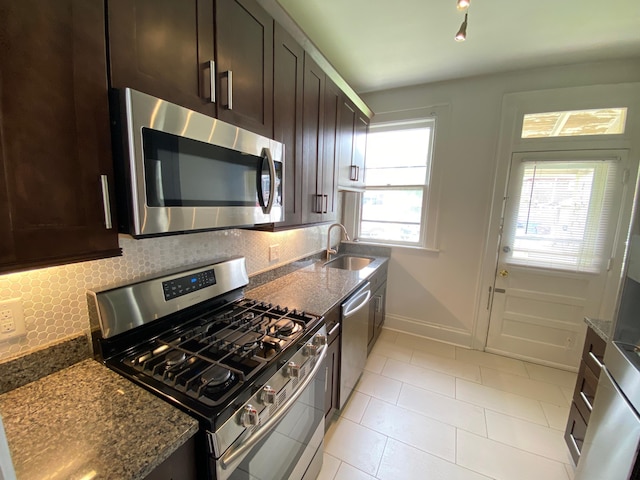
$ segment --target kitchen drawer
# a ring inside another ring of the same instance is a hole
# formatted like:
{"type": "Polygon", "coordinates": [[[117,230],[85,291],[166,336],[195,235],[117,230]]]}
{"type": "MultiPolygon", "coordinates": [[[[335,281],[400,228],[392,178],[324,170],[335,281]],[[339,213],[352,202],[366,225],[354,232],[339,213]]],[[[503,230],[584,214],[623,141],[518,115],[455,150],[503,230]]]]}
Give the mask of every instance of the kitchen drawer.
{"type": "Polygon", "coordinates": [[[567,426],[564,437],[570,451],[570,453],[576,465],[577,464],[583,444],[587,428],[587,424],[582,417],[575,403],[572,403],[567,426]]]}
{"type": "Polygon", "coordinates": [[[588,423],[590,418],[592,407],[598,383],[598,377],[584,361],[582,361],[580,367],[576,384],[573,400],[575,404],[580,412],[586,423],[588,423]]]}
{"type": "Polygon", "coordinates": [[[582,358],[589,368],[590,368],[597,378],[599,378],[600,373],[603,361],[606,343],[592,328],[588,328],[583,351],[582,358]]]}

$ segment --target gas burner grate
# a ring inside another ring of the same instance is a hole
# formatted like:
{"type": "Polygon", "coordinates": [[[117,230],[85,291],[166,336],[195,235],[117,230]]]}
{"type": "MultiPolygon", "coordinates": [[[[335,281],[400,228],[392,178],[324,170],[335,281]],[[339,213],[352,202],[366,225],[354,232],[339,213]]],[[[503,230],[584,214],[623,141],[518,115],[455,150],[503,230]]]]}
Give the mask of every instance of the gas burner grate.
{"type": "Polygon", "coordinates": [[[230,392],[253,377],[273,358],[301,335],[309,323],[318,319],[303,312],[247,299],[243,299],[226,306],[221,310],[206,313],[178,327],[163,333],[148,342],[135,353],[124,358],[123,362],[141,373],[187,394],[208,405],[217,405],[229,396],[230,392]],[[215,381],[215,373],[230,372],[225,381],[215,381]]]}

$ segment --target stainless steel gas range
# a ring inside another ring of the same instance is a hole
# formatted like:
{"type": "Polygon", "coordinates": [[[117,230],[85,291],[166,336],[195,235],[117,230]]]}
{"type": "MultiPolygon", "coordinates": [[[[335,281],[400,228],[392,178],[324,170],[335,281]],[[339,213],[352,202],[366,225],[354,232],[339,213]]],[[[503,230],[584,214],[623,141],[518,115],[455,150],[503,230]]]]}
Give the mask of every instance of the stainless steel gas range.
{"type": "Polygon", "coordinates": [[[230,259],[168,272],[131,284],[91,291],[87,294],[95,356],[114,370],[197,418],[201,426],[196,438],[198,478],[279,480],[316,478],[322,463],[322,442],[324,431],[324,411],[326,331],[322,317],[244,298],[243,289],[248,283],[244,257],[235,257],[230,259]]]}

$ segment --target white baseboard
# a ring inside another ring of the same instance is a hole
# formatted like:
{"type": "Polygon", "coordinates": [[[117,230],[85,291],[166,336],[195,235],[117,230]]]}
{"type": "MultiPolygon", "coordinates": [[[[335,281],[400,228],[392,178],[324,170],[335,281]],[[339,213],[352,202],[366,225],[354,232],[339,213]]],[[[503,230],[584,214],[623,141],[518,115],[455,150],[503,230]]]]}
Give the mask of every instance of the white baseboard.
{"type": "Polygon", "coordinates": [[[416,335],[443,342],[468,348],[470,348],[472,340],[471,332],[464,330],[426,322],[424,320],[420,320],[389,314],[385,315],[384,327],[393,330],[416,335]]]}

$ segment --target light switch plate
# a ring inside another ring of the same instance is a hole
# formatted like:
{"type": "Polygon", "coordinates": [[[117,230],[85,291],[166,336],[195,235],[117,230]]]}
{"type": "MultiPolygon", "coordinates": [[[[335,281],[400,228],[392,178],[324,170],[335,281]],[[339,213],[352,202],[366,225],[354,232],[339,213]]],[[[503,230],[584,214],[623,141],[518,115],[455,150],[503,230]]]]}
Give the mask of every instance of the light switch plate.
{"type": "Polygon", "coordinates": [[[279,246],[279,244],[276,244],[269,246],[269,261],[271,262],[278,261],[280,257],[279,246]]]}
{"type": "Polygon", "coordinates": [[[17,298],[18,299],[12,299],[0,301],[0,342],[13,338],[26,335],[26,330],[21,299],[17,298]]]}

